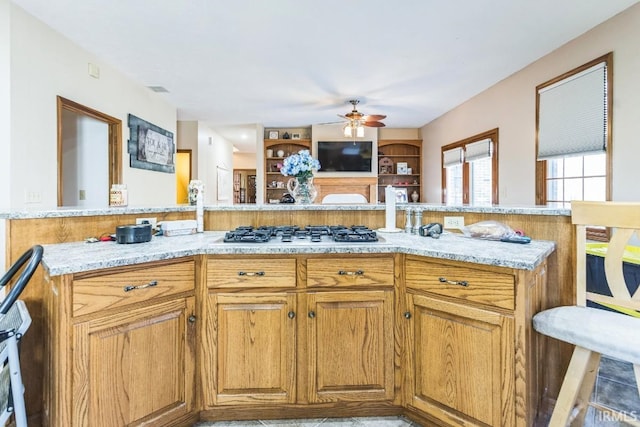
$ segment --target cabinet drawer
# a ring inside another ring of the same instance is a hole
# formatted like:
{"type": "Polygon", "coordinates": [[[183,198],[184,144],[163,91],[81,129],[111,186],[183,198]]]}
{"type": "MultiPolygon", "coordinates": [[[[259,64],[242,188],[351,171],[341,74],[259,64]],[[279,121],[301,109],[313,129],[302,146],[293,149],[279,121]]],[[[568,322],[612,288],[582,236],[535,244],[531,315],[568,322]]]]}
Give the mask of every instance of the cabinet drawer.
{"type": "Polygon", "coordinates": [[[223,288],[246,287],[261,287],[296,288],[296,260],[292,258],[267,258],[221,259],[209,258],[207,264],[207,283],[208,287],[223,288]]]}
{"type": "Polygon", "coordinates": [[[379,285],[390,286],[394,285],[394,262],[392,257],[368,258],[360,258],[315,258],[307,260],[307,287],[339,287],[379,285]]]}
{"type": "Polygon", "coordinates": [[[408,289],[414,289],[494,306],[507,309],[514,310],[514,279],[513,275],[484,270],[437,263],[413,259],[406,259],[406,284],[408,289]]]}
{"type": "Polygon", "coordinates": [[[139,265],[134,268],[126,268],[126,271],[75,279],[73,283],[73,316],[78,316],[102,310],[120,307],[130,304],[146,301],[153,298],[166,296],[194,290],[194,261],[158,265],[139,265]]]}

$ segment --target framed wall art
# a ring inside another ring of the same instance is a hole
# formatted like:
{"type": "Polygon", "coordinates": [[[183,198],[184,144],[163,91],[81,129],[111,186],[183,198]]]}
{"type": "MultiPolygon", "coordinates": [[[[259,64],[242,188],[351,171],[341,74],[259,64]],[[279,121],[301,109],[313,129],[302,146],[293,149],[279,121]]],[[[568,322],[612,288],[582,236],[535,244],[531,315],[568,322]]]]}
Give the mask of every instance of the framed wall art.
{"type": "Polygon", "coordinates": [[[407,203],[408,201],[407,193],[407,189],[405,188],[397,188],[395,189],[396,197],[396,203],[407,203]]]}
{"type": "Polygon", "coordinates": [[[128,151],[130,155],[130,167],[156,171],[168,173],[175,173],[175,145],[173,133],[157,126],[133,115],[129,113],[128,118],[128,126],[130,130],[130,138],[128,142],[128,151]]]}

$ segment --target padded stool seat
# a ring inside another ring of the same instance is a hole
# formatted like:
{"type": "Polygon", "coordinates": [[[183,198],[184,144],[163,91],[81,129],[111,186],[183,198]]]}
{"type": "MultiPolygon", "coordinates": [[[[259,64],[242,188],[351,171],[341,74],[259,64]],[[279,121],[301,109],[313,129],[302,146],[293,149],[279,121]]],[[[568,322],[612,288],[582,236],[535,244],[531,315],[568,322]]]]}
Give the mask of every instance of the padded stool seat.
{"type": "Polygon", "coordinates": [[[640,364],[640,318],[625,316],[601,309],[581,306],[563,306],[550,309],[536,314],[533,319],[534,328],[540,333],[593,351],[636,364],[640,364]]]}

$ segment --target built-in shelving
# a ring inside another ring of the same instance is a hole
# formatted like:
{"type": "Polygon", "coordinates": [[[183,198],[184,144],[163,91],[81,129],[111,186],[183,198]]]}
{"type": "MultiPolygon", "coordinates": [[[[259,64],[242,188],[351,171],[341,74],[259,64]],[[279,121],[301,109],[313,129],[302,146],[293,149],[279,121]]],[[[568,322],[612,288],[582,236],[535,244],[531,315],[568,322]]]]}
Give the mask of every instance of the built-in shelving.
{"type": "MultiPolygon", "coordinates": [[[[290,178],[281,174],[280,170],[286,157],[303,149],[307,149],[311,150],[311,139],[264,139],[265,155],[265,178],[264,182],[265,188],[264,194],[265,199],[265,203],[274,203],[279,202],[283,195],[287,193],[286,184],[290,178]]],[[[268,138],[270,130],[266,130],[266,138],[268,138]]]]}
{"type": "Polygon", "coordinates": [[[411,196],[414,191],[418,194],[418,202],[422,201],[421,180],[421,154],[422,140],[378,140],[378,202],[385,203],[385,187],[391,185],[396,188],[405,188],[407,191],[407,201],[411,202],[413,201],[411,196]],[[398,163],[406,163],[407,170],[398,170],[398,163]]]}

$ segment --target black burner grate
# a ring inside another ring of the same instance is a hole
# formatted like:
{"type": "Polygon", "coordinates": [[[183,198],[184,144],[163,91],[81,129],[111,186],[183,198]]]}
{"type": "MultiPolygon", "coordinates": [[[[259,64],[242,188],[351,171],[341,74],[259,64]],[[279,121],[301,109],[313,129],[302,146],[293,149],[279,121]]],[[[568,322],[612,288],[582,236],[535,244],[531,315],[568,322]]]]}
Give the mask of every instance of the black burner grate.
{"type": "Polygon", "coordinates": [[[376,242],[378,239],[376,232],[362,225],[348,227],[340,225],[333,226],[321,225],[309,225],[303,228],[296,226],[261,226],[257,227],[249,226],[241,226],[231,231],[225,233],[224,242],[263,243],[279,237],[281,242],[291,242],[294,240],[308,240],[312,242],[321,242],[323,239],[331,241],[342,242],[376,242]]]}

